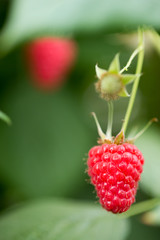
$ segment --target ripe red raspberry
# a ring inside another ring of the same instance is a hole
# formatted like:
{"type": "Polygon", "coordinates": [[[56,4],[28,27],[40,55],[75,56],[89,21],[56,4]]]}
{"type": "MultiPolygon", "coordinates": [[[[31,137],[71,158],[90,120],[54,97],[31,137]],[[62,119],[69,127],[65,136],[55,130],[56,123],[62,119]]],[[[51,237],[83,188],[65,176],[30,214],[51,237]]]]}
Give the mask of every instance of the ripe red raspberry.
{"type": "Polygon", "coordinates": [[[69,39],[52,37],[43,37],[45,38],[40,38],[33,41],[28,44],[25,49],[26,56],[29,70],[30,73],[37,86],[43,89],[54,89],[58,87],[63,83],[75,60],[76,55],[77,51],[76,45],[74,41],[69,39]]]}
{"type": "Polygon", "coordinates": [[[93,147],[89,152],[88,165],[88,173],[91,178],[91,182],[95,187],[101,205],[105,209],[114,213],[121,213],[127,211],[131,205],[135,201],[135,197],[138,185],[138,181],[140,180],[140,176],[143,170],[144,159],[142,154],[134,144],[125,143],[121,145],[111,144],[105,144],[93,147]]]}

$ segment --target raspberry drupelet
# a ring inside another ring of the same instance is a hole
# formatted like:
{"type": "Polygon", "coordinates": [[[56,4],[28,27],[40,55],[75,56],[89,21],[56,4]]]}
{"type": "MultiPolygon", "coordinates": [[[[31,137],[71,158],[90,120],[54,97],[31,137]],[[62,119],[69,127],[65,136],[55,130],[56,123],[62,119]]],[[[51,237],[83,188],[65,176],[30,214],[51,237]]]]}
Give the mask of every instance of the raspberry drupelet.
{"type": "Polygon", "coordinates": [[[134,202],[140,176],[143,170],[144,159],[142,154],[134,144],[125,143],[120,145],[112,144],[104,144],[91,148],[89,152],[88,163],[88,174],[91,178],[91,182],[95,187],[101,205],[105,209],[114,213],[121,213],[127,211],[134,202]]]}

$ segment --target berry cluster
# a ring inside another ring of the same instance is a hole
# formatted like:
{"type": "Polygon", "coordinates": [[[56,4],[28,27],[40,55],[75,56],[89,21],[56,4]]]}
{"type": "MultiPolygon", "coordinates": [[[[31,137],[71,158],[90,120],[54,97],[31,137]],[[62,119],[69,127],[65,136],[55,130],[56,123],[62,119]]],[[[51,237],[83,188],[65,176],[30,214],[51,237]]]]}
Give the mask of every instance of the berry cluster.
{"type": "Polygon", "coordinates": [[[142,154],[134,144],[125,143],[120,145],[112,144],[106,144],[95,146],[89,151],[88,166],[88,173],[91,178],[91,183],[94,185],[101,204],[105,209],[114,213],[121,213],[127,211],[131,205],[135,201],[135,197],[138,185],[138,181],[140,180],[140,176],[143,170],[144,159],[142,154]]]}

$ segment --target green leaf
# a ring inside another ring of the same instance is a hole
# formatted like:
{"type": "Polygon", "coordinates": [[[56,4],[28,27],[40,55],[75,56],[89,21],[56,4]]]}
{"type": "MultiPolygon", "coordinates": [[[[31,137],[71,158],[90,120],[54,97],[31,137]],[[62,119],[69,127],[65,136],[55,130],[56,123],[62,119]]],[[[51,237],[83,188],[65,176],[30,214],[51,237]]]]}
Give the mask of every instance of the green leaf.
{"type": "Polygon", "coordinates": [[[160,184],[160,179],[159,175],[160,171],[160,140],[159,142],[160,136],[160,130],[153,126],[145,132],[136,142],[136,144],[142,153],[143,153],[145,161],[144,166],[144,171],[142,174],[142,178],[141,183],[140,181],[142,187],[147,193],[152,195],[156,197],[160,197],[160,188],[158,187],[160,184]]]}
{"type": "Polygon", "coordinates": [[[16,191],[17,194],[26,197],[51,196],[71,196],[79,191],[79,186],[86,184],[84,180],[85,176],[84,171],[86,167],[85,162],[81,159],[86,158],[86,154],[93,143],[92,134],[88,127],[84,124],[80,105],[75,100],[71,93],[66,90],[47,94],[37,90],[26,80],[21,79],[21,81],[15,84],[9,92],[0,100],[4,108],[12,118],[14,122],[12,128],[6,128],[4,124],[0,124],[0,154],[1,158],[0,163],[0,177],[2,182],[7,182],[8,186],[16,191]]]}
{"type": "Polygon", "coordinates": [[[122,216],[121,214],[122,218],[124,217],[128,217],[135,216],[135,215],[143,213],[152,209],[158,206],[160,206],[160,199],[156,198],[154,199],[153,199],[137,203],[132,205],[130,209],[122,214],[122,216]]]}
{"type": "Polygon", "coordinates": [[[116,55],[110,65],[108,71],[111,72],[115,73],[119,73],[120,69],[119,54],[116,54],[116,55]]]}
{"type": "Polygon", "coordinates": [[[136,28],[140,25],[147,25],[159,28],[160,17],[158,9],[160,8],[160,2],[156,0],[138,1],[139,0],[131,1],[117,1],[117,2],[110,0],[106,1],[106,0],[99,1],[93,0],[56,0],[52,1],[48,0],[43,1],[35,0],[29,0],[25,1],[19,0],[14,0],[10,9],[9,15],[1,36],[1,42],[0,46],[2,51],[7,51],[12,48],[28,39],[43,35],[54,35],[63,36],[82,33],[84,34],[102,32],[102,30],[108,30],[112,29],[112,31],[123,30],[136,28]],[[152,8],[152,14],[150,13],[152,8]]]}
{"type": "Polygon", "coordinates": [[[9,125],[11,125],[12,121],[11,123],[11,120],[4,112],[0,111],[0,119],[7,123],[9,125]]]}
{"type": "Polygon", "coordinates": [[[126,74],[122,75],[122,81],[124,85],[130,84],[133,80],[136,80],[134,79],[138,76],[135,74],[126,74]]]}
{"type": "Polygon", "coordinates": [[[88,240],[90,239],[95,240],[99,239],[104,240],[108,239],[111,240],[124,240],[128,234],[129,230],[129,222],[125,219],[120,219],[116,216],[112,214],[108,213],[100,207],[92,204],[73,202],[74,201],[50,200],[44,200],[42,201],[37,201],[27,204],[21,208],[10,211],[1,217],[0,222],[0,240],[27,240],[31,239],[38,240],[65,240],[69,239],[76,240],[88,240]]]}

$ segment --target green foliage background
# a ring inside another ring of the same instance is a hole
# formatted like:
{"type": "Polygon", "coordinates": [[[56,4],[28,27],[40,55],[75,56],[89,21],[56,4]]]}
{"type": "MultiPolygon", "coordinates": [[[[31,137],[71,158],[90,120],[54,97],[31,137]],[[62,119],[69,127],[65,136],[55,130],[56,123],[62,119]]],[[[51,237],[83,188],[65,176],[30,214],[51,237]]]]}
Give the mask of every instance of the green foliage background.
{"type": "MultiPolygon", "coordinates": [[[[121,66],[124,66],[137,43],[136,38],[136,33],[138,26],[153,27],[158,31],[160,30],[160,2],[156,0],[129,1],[123,0],[112,1],[78,0],[18,0],[10,1],[0,0],[0,7],[0,108],[11,117],[13,124],[10,128],[1,121],[0,126],[0,240],[38,239],[45,240],[107,239],[111,240],[136,239],[159,239],[160,231],[159,225],[160,221],[160,215],[158,209],[143,216],[139,215],[131,218],[111,215],[103,210],[98,204],[92,187],[85,181],[88,177],[85,173],[87,153],[90,147],[96,144],[97,134],[94,122],[89,113],[95,111],[103,127],[106,128],[107,110],[106,102],[100,99],[94,91],[95,72],[94,67],[97,62],[100,66],[106,68],[116,53],[120,52],[121,66]],[[26,43],[32,39],[46,35],[56,36],[71,37],[77,42],[78,54],[76,63],[64,86],[59,90],[48,93],[39,90],[34,87],[26,69],[24,57],[24,48],[26,43]],[[152,225],[147,227],[144,222],[152,225]]],[[[130,123],[130,129],[134,127],[139,128],[154,116],[160,118],[160,96],[159,92],[160,86],[160,57],[147,34],[146,43],[145,59],[142,76],[130,123]]],[[[147,199],[160,197],[159,179],[160,167],[160,126],[156,123],[135,143],[145,156],[145,166],[137,197],[137,203],[147,199]]],[[[123,99],[115,103],[114,135],[120,130],[121,125],[127,105],[129,99],[123,99]]],[[[134,73],[136,64],[135,60],[128,72],[134,73]]]]}

